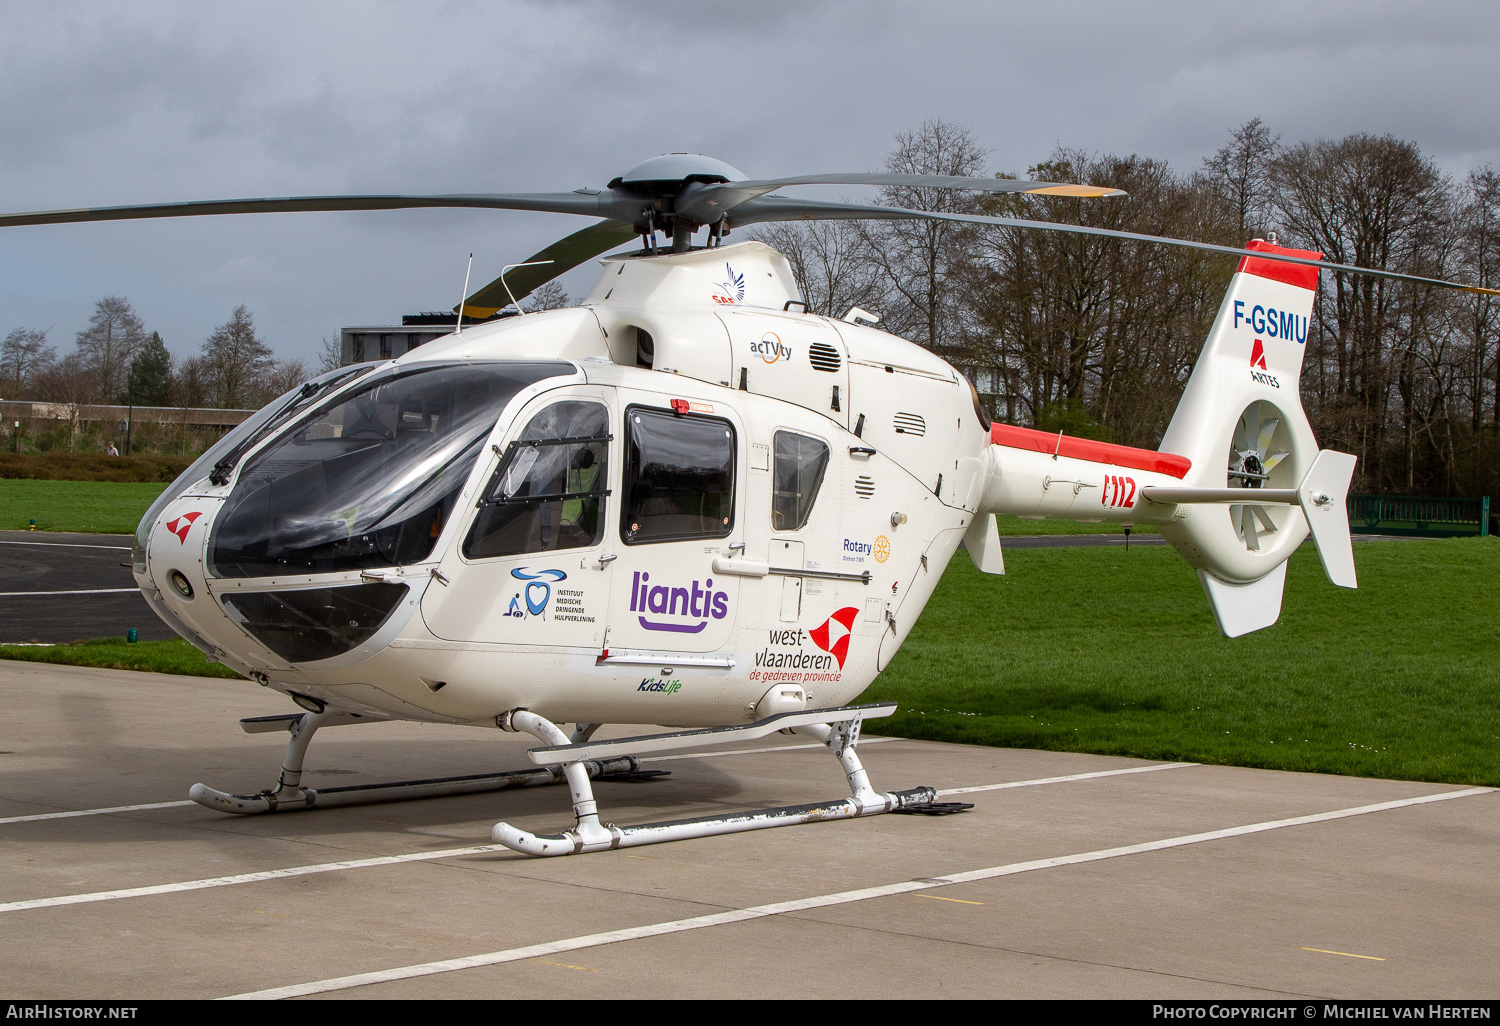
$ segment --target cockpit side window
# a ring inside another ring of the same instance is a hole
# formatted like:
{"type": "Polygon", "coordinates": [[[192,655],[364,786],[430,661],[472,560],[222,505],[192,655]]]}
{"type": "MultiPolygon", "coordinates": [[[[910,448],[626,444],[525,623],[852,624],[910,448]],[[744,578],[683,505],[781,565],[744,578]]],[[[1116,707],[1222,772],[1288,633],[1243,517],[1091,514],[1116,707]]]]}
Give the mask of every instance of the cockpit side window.
{"type": "Polygon", "coordinates": [[[471,559],[594,546],[602,540],[609,440],[607,407],[595,401],[564,400],[550,405],[530,419],[517,440],[510,443],[480,501],[480,510],[464,543],[463,554],[471,559]]]}
{"type": "Polygon", "coordinates": [[[773,531],[797,531],[806,525],[820,489],[830,458],[829,446],[819,439],[789,431],[777,431],[774,435],[774,455],[772,513],[773,531]]]}
{"type": "Polygon", "coordinates": [[[626,440],[621,537],[628,544],[729,536],[734,526],[735,429],[728,420],[695,414],[687,415],[643,407],[629,407],[626,412],[626,440]]]}

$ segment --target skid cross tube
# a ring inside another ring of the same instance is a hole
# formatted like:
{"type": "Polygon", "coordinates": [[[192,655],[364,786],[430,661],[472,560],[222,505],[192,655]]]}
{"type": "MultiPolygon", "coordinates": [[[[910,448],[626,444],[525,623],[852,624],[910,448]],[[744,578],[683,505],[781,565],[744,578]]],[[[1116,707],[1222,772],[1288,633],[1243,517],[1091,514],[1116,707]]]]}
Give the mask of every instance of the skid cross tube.
{"type": "Polygon", "coordinates": [[[885,793],[875,792],[855,751],[864,716],[888,716],[895,710],[892,704],[779,714],[749,725],[682,732],[583,744],[569,744],[567,736],[547,719],[525,710],[515,710],[498,718],[502,729],[524,731],[543,741],[546,747],[531,750],[532,760],[554,766],[561,762],[572,792],[575,828],[553,835],[537,835],[500,821],[492,831],[493,840],[513,850],[535,856],[558,856],[822,821],[861,817],[934,805],[937,791],[929,787],[885,793]],[[578,759],[605,751],[634,753],[720,743],[757,737],[785,729],[815,738],[836,755],[850,788],[851,797],[815,804],[781,807],[624,827],[601,823],[589,778],[578,759]]]}
{"type": "MultiPolygon", "coordinates": [[[[321,727],[343,723],[371,721],[330,710],[322,712],[242,719],[241,727],[251,734],[286,729],[292,735],[283,758],[281,774],[275,787],[250,795],[231,794],[197,783],[189,791],[189,799],[214,811],[243,815],[249,815],[477,793],[560,783],[565,777],[561,767],[547,767],[492,773],[313,789],[301,786],[303,760],[313,736],[321,727]]],[[[586,761],[581,768],[584,778],[636,773],[640,766],[634,758],[620,757],[586,761]]]]}

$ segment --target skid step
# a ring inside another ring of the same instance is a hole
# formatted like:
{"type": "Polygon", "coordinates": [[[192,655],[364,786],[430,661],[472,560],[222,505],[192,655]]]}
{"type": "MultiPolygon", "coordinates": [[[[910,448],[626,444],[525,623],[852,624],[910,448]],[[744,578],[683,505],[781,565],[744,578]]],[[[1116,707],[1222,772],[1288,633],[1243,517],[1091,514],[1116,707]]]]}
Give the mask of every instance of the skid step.
{"type": "Polygon", "coordinates": [[[678,731],[579,744],[557,744],[528,750],[529,757],[539,765],[557,765],[576,761],[730,743],[758,738],[783,730],[838,721],[854,721],[891,716],[897,709],[895,702],[828,708],[781,713],[749,724],[678,731]]]}

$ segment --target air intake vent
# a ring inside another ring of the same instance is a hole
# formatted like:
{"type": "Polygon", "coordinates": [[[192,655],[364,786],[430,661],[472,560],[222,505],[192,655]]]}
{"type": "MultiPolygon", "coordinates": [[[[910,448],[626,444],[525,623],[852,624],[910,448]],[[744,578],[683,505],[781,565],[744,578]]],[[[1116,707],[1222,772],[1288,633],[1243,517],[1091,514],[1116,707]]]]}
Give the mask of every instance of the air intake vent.
{"type": "Polygon", "coordinates": [[[813,343],[809,348],[809,359],[814,369],[829,372],[838,372],[841,367],[841,355],[837,349],[825,343],[813,343]]]}
{"type": "Polygon", "coordinates": [[[871,477],[865,476],[860,476],[856,478],[855,489],[856,493],[859,497],[867,499],[873,497],[875,489],[875,483],[871,477]]]}
{"type": "Polygon", "coordinates": [[[895,433],[919,436],[925,436],[925,420],[919,415],[911,413],[899,412],[894,418],[895,433]]]}

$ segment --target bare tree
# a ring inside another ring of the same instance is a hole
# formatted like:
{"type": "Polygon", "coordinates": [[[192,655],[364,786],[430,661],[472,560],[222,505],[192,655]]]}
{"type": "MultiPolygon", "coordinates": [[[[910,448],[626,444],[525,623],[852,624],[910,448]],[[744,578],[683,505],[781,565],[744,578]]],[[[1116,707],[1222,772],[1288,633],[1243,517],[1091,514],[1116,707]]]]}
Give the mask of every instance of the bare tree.
{"type": "Polygon", "coordinates": [[[125,383],[129,363],[147,339],[144,325],[127,300],[121,297],[108,296],[98,301],[88,326],[77,334],[77,349],[84,367],[94,378],[93,398],[107,400],[113,397],[125,383]]]}
{"type": "Polygon", "coordinates": [[[203,345],[201,357],[209,401],[217,408],[242,408],[253,402],[263,388],[265,379],[272,369],[274,358],[272,351],[255,333],[252,317],[247,308],[242,304],[233,313],[230,320],[216,328],[203,345]]]}
{"type": "Polygon", "coordinates": [[[326,373],[336,370],[343,365],[341,342],[341,337],[338,333],[332,336],[325,336],[316,355],[319,374],[326,373]]]}
{"type": "Polygon", "coordinates": [[[69,423],[69,445],[70,451],[75,447],[79,420],[79,406],[92,401],[97,384],[94,374],[85,364],[82,354],[74,352],[59,360],[53,362],[37,374],[35,385],[36,394],[47,401],[66,405],[70,408],[69,423]]]}
{"type": "MultiPolygon", "coordinates": [[[[968,362],[998,377],[999,415],[1052,428],[1117,437],[1136,445],[1154,445],[1159,439],[1220,302],[1231,266],[1227,260],[1188,251],[1101,238],[1016,228],[986,229],[964,293],[969,307],[968,362]]],[[[1101,199],[999,197],[986,202],[987,211],[1143,233],[1233,242],[1228,206],[1204,184],[1174,175],[1164,162],[1141,157],[1094,156],[1078,151],[1058,150],[1050,160],[1028,170],[1029,177],[1120,187],[1129,197],[1101,199]]]]}
{"type": "Polygon", "coordinates": [[[525,307],[528,312],[536,312],[564,308],[574,305],[567,293],[556,280],[547,282],[533,292],[525,301],[525,307]]]}
{"type": "MultiPolygon", "coordinates": [[[[914,220],[860,222],[869,253],[882,279],[884,327],[933,350],[947,351],[960,344],[962,305],[954,302],[961,269],[968,256],[975,233],[972,226],[950,222],[914,220]]],[[[988,150],[980,147],[967,127],[931,118],[914,131],[897,135],[897,146],[884,163],[887,171],[895,173],[934,174],[973,177],[983,176],[988,150]]],[[[928,211],[967,213],[980,209],[974,194],[955,190],[901,187],[882,188],[882,204],[928,211]]]]}
{"type": "Polygon", "coordinates": [[[203,357],[191,357],[178,365],[175,369],[172,384],[172,392],[181,408],[204,408],[209,401],[210,389],[209,383],[211,375],[203,357]]]}
{"type": "Polygon", "coordinates": [[[757,226],[749,236],[775,248],[787,259],[798,287],[811,310],[837,318],[855,306],[879,312],[886,294],[883,275],[868,246],[868,236],[858,225],[844,221],[814,221],[806,223],[779,223],[757,226]]]}
{"type": "Polygon", "coordinates": [[[47,330],[16,328],[11,331],[0,344],[0,360],[11,399],[25,398],[36,375],[56,359],[55,349],[46,343],[47,330]]]}
{"type": "MultiPolygon", "coordinates": [[[[1310,333],[1303,377],[1305,399],[1321,436],[1334,446],[1360,456],[1360,473],[1366,487],[1414,484],[1416,391],[1418,350],[1436,326],[1435,305],[1448,301],[1430,289],[1363,275],[1334,273],[1321,290],[1315,308],[1318,331],[1310,333]],[[1399,448],[1387,453],[1392,428],[1399,448]],[[1395,477],[1398,463],[1407,471],[1395,477]]],[[[1451,185],[1413,143],[1362,134],[1298,145],[1282,152],[1270,167],[1276,218],[1296,245],[1323,252],[1332,261],[1442,278],[1452,254],[1451,185]]]]}
{"type": "Polygon", "coordinates": [[[261,387],[251,400],[254,405],[263,406],[277,397],[305,383],[311,376],[303,362],[296,360],[284,360],[276,363],[265,376],[261,387]]]}
{"type": "Polygon", "coordinates": [[[1212,156],[1204,159],[1202,173],[1209,184],[1225,198],[1235,213],[1238,227],[1238,245],[1253,236],[1263,236],[1270,226],[1268,222],[1271,193],[1271,166],[1279,151],[1279,136],[1273,136],[1258,115],[1231,132],[1231,141],[1212,156]]]}

